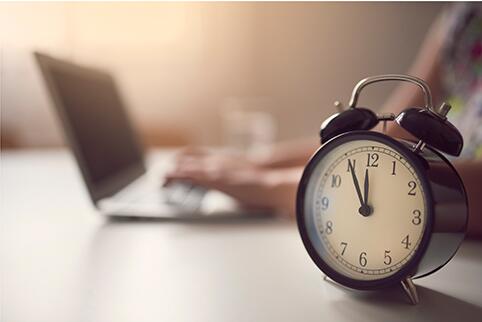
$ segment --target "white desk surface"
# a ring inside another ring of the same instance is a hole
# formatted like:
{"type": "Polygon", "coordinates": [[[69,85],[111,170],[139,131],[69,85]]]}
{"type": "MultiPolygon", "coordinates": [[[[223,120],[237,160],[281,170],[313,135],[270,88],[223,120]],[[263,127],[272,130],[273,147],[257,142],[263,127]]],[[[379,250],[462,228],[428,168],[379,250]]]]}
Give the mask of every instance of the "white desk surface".
{"type": "Polygon", "coordinates": [[[101,322],[146,321],[409,321],[482,321],[482,243],[467,241],[449,264],[434,275],[416,281],[421,297],[420,305],[411,306],[400,289],[375,292],[358,292],[342,290],[323,280],[321,273],[310,260],[301,242],[295,223],[270,219],[233,220],[213,222],[109,221],[97,214],[90,203],[73,159],[65,150],[1,153],[1,267],[1,322],[46,322],[97,321],[101,322]]]}

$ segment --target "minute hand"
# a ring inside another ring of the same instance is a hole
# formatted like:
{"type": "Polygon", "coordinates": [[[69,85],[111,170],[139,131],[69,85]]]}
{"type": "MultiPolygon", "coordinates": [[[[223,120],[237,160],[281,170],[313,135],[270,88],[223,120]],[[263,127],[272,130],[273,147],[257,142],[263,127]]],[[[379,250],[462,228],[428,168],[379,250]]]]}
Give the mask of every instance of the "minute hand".
{"type": "Polygon", "coordinates": [[[352,164],[350,163],[349,162],[349,167],[353,180],[356,191],[361,205],[360,209],[364,207],[364,202],[360,188],[357,178],[355,174],[354,168],[352,164]]]}
{"type": "Polygon", "coordinates": [[[364,201],[363,201],[365,206],[368,206],[368,200],[369,186],[368,169],[368,167],[365,172],[364,183],[364,201]]]}

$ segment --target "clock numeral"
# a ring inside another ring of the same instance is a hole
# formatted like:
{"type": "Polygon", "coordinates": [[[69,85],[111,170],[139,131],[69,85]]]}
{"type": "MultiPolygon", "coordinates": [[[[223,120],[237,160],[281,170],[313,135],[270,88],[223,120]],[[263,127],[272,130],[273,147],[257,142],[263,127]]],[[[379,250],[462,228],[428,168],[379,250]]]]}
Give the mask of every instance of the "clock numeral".
{"type": "Polygon", "coordinates": [[[392,161],[392,171],[391,175],[396,175],[395,168],[396,170],[396,161],[392,161]]]}
{"type": "Polygon", "coordinates": [[[325,230],[326,234],[331,234],[333,231],[333,225],[332,221],[327,221],[326,224],[325,230]]]}
{"type": "Polygon", "coordinates": [[[350,172],[350,169],[353,169],[354,171],[356,164],[356,159],[348,159],[347,162],[348,160],[347,172],[350,172]]]}
{"type": "Polygon", "coordinates": [[[366,252],[362,252],[359,257],[359,262],[362,267],[365,267],[367,264],[367,260],[366,256],[367,254],[366,252]]]}
{"type": "Polygon", "coordinates": [[[392,263],[392,259],[390,255],[388,254],[392,251],[388,250],[385,250],[384,255],[384,264],[389,265],[392,263]]]}
{"type": "Polygon", "coordinates": [[[414,181],[409,181],[408,186],[410,189],[408,193],[408,195],[415,196],[416,194],[415,190],[417,186],[416,182],[414,181]]]}
{"type": "Polygon", "coordinates": [[[329,199],[327,197],[323,197],[321,200],[322,208],[322,210],[327,210],[329,206],[329,199]]]}
{"type": "Polygon", "coordinates": [[[343,247],[341,254],[342,255],[344,255],[346,249],[348,244],[345,242],[341,242],[340,246],[343,247]]]}
{"type": "Polygon", "coordinates": [[[409,235],[406,235],[404,239],[400,242],[404,245],[405,245],[405,249],[409,249],[409,246],[411,246],[411,243],[409,241],[409,235]]]}
{"type": "Polygon", "coordinates": [[[379,155],[376,153],[368,153],[367,157],[367,167],[378,167],[378,165],[379,155]]]}
{"type": "Polygon", "coordinates": [[[414,218],[412,219],[412,223],[415,225],[419,225],[421,222],[422,221],[421,216],[421,211],[419,210],[414,210],[413,212],[414,218]]]}
{"type": "Polygon", "coordinates": [[[339,187],[341,184],[341,176],[339,175],[332,175],[332,178],[331,187],[339,187]]]}

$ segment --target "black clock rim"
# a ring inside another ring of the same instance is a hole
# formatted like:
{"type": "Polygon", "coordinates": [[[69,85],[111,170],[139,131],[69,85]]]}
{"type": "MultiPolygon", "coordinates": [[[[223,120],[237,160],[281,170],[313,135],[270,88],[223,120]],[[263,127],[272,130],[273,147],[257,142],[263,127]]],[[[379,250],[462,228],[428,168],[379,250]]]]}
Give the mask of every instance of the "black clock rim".
{"type": "Polygon", "coordinates": [[[331,139],[321,146],[313,155],[306,166],[300,181],[297,194],[296,213],[298,228],[301,238],[306,249],[311,258],[320,270],[330,278],[336,282],[354,289],[367,290],[379,289],[392,286],[413,275],[428,246],[433,228],[433,201],[432,192],[429,182],[424,174],[426,166],[423,159],[413,152],[402,143],[388,136],[381,133],[369,131],[353,131],[341,134],[331,139]],[[427,215],[427,223],[419,246],[410,260],[398,271],[392,275],[381,279],[364,281],[351,278],[339,273],[323,260],[313,246],[306,228],[304,217],[304,204],[305,194],[309,179],[319,161],[330,151],[341,144],[355,140],[362,140],[364,139],[371,140],[383,143],[395,149],[408,160],[413,167],[424,189],[427,215]]]}

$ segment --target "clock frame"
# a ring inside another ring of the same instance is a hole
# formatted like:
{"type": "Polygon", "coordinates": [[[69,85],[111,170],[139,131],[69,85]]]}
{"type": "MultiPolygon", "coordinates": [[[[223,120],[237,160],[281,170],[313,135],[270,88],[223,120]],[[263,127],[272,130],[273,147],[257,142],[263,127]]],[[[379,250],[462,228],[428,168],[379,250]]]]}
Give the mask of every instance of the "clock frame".
{"type": "Polygon", "coordinates": [[[333,137],[316,151],[306,166],[298,188],[297,207],[297,222],[303,243],[313,261],[327,276],[337,283],[356,289],[368,290],[379,289],[401,283],[406,290],[413,287],[410,279],[426,276],[436,271],[445,265],[456,252],[465,235],[468,217],[467,200],[465,191],[462,181],[454,168],[442,154],[427,146],[422,149],[412,142],[392,138],[381,133],[361,130],[344,133],[333,137]],[[314,246],[307,225],[311,220],[316,229],[314,218],[305,218],[305,195],[309,180],[318,163],[333,149],[340,145],[353,140],[371,140],[385,144],[397,151],[413,166],[425,193],[426,215],[426,224],[421,241],[414,254],[405,265],[392,275],[380,279],[370,280],[362,280],[351,278],[341,274],[324,261],[314,246]]]}

